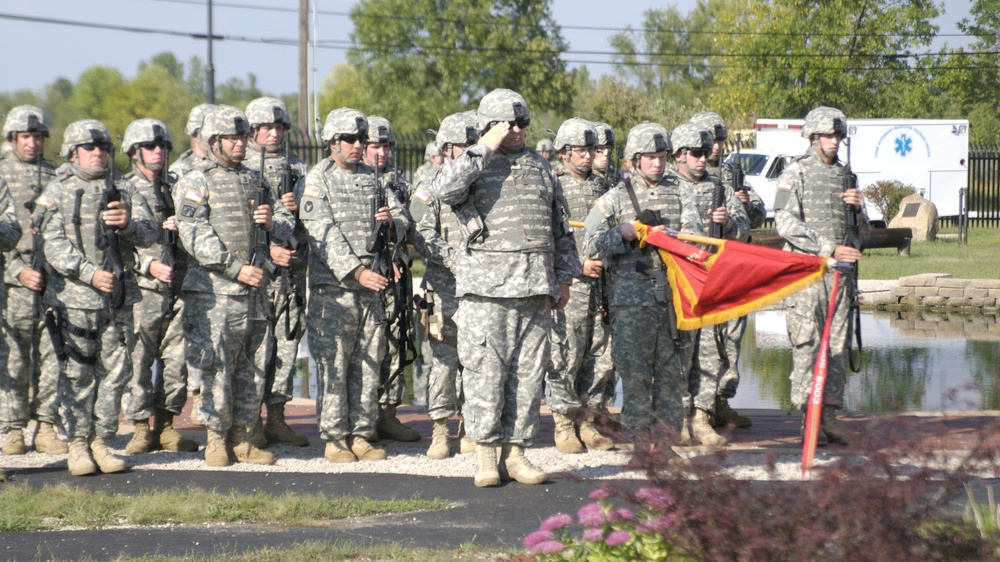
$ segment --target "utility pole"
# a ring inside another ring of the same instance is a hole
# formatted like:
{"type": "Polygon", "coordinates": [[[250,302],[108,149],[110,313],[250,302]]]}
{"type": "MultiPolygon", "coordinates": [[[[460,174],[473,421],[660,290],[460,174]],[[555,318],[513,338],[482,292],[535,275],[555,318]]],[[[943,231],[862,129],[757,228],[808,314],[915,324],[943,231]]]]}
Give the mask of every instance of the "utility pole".
{"type": "Polygon", "coordinates": [[[208,12],[208,34],[207,38],[208,50],[206,72],[206,83],[207,103],[215,105],[214,79],[213,46],[213,7],[212,0],[207,0],[208,12]]]}
{"type": "Polygon", "coordinates": [[[308,51],[309,29],[308,17],[309,9],[309,0],[299,0],[299,53],[298,78],[299,86],[298,107],[298,128],[301,133],[308,135],[309,129],[308,123],[309,109],[308,80],[308,51]]]}

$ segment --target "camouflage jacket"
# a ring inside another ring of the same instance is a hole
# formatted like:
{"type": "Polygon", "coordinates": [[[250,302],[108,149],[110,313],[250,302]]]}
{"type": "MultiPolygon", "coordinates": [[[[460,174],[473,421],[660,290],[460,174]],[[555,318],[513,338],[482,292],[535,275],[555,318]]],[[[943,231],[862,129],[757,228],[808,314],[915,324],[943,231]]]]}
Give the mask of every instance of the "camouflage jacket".
{"type": "Polygon", "coordinates": [[[461,226],[451,208],[443,205],[434,197],[424,184],[418,184],[411,202],[412,211],[422,217],[416,226],[413,241],[414,247],[422,255],[426,267],[423,279],[423,288],[454,295],[456,281],[453,271],[455,255],[458,249],[458,240],[461,236],[461,226]]]}
{"type": "MultiPolygon", "coordinates": [[[[163,259],[163,245],[167,235],[167,231],[161,227],[160,236],[153,244],[146,248],[141,249],[138,253],[135,270],[138,283],[141,288],[162,292],[170,290],[170,286],[159,281],[152,276],[149,270],[152,263],[163,259]]],[[[158,195],[153,181],[147,179],[134,166],[131,171],[125,176],[136,188],[146,201],[152,213],[152,220],[160,225],[169,218],[166,207],[160,204],[158,195]]],[[[187,255],[178,243],[174,250],[174,283],[180,286],[186,266],[187,255]]],[[[170,204],[173,205],[173,189],[177,181],[175,176],[168,172],[163,179],[162,188],[164,192],[162,197],[169,198],[170,204]]]]}
{"type": "MultiPolygon", "coordinates": [[[[716,176],[706,174],[700,182],[694,182],[677,173],[675,180],[680,187],[682,200],[682,210],[681,231],[686,233],[707,236],[712,236],[713,226],[710,217],[715,200],[716,176]]],[[[731,188],[723,183],[725,205],[729,215],[729,221],[722,227],[722,238],[746,241],[749,236],[749,220],[742,204],[731,188]]]]}
{"type": "MultiPolygon", "coordinates": [[[[744,177],[743,188],[747,193],[749,201],[744,205],[744,210],[748,217],[750,228],[753,229],[759,228],[763,223],[766,217],[766,207],[762,199],[753,189],[744,177]]],[[[722,174],[722,181],[724,185],[732,187],[733,183],[733,177],[734,173],[731,165],[725,163],[720,167],[710,167],[706,169],[708,173],[714,175],[722,174]]]]}
{"type": "Polygon", "coordinates": [[[14,207],[22,235],[13,250],[4,253],[4,282],[9,285],[22,286],[18,276],[25,267],[30,267],[33,258],[34,246],[34,235],[31,227],[32,215],[31,210],[34,206],[34,200],[40,195],[44,188],[55,176],[55,169],[50,163],[42,161],[41,169],[41,181],[39,182],[38,174],[39,168],[36,163],[22,162],[12,149],[0,154],[0,180],[4,180],[14,200],[14,207]]]}
{"type": "Polygon", "coordinates": [[[198,156],[193,150],[189,149],[181,154],[169,168],[169,172],[179,178],[181,178],[199,165],[204,162],[205,158],[198,156]]]}

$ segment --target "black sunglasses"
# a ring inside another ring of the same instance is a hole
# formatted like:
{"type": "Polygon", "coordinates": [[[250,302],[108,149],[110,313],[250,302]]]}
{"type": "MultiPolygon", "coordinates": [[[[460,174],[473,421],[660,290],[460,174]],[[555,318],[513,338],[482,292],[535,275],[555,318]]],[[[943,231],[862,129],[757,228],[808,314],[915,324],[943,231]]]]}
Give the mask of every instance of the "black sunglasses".
{"type": "Polygon", "coordinates": [[[168,142],[160,141],[140,143],[139,142],[138,146],[143,149],[152,150],[158,148],[165,149],[169,148],[168,142]]]}
{"type": "Polygon", "coordinates": [[[92,151],[96,149],[102,150],[106,152],[110,151],[110,144],[104,143],[86,143],[78,146],[87,151],[92,151]]]}
{"type": "Polygon", "coordinates": [[[704,157],[708,155],[708,151],[704,149],[688,149],[688,154],[696,158],[704,157]]]}
{"type": "MultiPolygon", "coordinates": [[[[511,130],[516,126],[515,125],[522,129],[526,129],[530,126],[531,118],[526,118],[524,119],[519,119],[507,122],[511,130]]],[[[496,125],[502,121],[490,121],[485,130],[489,131],[488,130],[492,128],[496,125]]]]}
{"type": "Polygon", "coordinates": [[[340,141],[345,142],[349,144],[354,144],[358,142],[362,142],[363,143],[367,141],[367,137],[360,135],[341,135],[339,138],[340,141]]]}

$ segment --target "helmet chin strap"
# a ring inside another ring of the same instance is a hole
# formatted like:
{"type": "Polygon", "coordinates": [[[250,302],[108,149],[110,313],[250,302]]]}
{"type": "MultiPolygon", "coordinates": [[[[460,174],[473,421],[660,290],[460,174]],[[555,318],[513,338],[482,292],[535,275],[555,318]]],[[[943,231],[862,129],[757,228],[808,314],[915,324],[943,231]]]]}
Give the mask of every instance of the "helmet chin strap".
{"type": "Polygon", "coordinates": [[[813,137],[816,139],[812,141],[812,145],[816,148],[818,148],[820,153],[827,159],[834,160],[837,158],[837,153],[833,152],[831,153],[823,149],[822,145],[818,142],[818,138],[813,137]]]}
{"type": "Polygon", "coordinates": [[[678,168],[679,169],[683,168],[687,172],[687,176],[695,180],[695,181],[699,181],[704,175],[704,171],[699,172],[699,171],[692,169],[685,160],[684,162],[679,163],[678,168]]]}
{"type": "Polygon", "coordinates": [[[219,158],[219,155],[223,155],[225,158],[227,164],[236,164],[241,163],[242,159],[237,160],[233,155],[225,151],[222,147],[221,138],[216,145],[210,145],[212,148],[212,152],[216,153],[216,157],[219,158]]]}
{"type": "Polygon", "coordinates": [[[648,174],[642,171],[639,165],[638,159],[633,159],[633,168],[636,174],[651,184],[655,184],[662,180],[664,172],[654,175],[648,174]]]}
{"type": "Polygon", "coordinates": [[[568,158],[563,161],[564,166],[580,175],[580,176],[585,177],[589,175],[593,167],[583,167],[574,165],[569,158],[568,158]]]}

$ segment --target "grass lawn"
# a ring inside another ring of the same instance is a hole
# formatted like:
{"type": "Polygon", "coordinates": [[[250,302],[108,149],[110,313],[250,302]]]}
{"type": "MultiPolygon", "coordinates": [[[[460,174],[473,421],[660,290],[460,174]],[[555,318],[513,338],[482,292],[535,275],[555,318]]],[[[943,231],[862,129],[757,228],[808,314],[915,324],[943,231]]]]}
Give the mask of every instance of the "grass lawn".
{"type": "Polygon", "coordinates": [[[910,257],[898,256],[895,249],[887,248],[865,250],[864,255],[859,265],[861,279],[889,280],[922,273],[947,273],[956,278],[969,279],[1000,278],[1000,260],[997,255],[1000,248],[1000,229],[970,228],[967,245],[959,245],[956,230],[952,228],[941,231],[936,242],[915,242],[911,244],[911,253],[910,257]]]}

